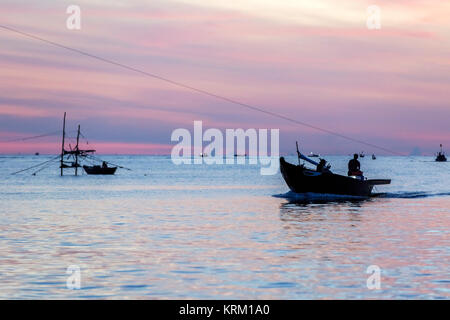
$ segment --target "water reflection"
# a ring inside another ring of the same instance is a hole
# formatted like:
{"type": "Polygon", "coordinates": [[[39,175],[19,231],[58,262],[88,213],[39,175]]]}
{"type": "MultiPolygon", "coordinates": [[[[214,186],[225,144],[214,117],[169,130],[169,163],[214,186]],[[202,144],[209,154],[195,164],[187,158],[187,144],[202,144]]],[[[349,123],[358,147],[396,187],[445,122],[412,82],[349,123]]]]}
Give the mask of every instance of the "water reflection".
{"type": "Polygon", "coordinates": [[[338,242],[344,247],[338,250],[346,250],[355,244],[360,244],[363,237],[360,234],[362,225],[364,221],[364,211],[367,210],[367,205],[371,203],[371,200],[341,200],[337,201],[291,201],[281,204],[280,209],[280,219],[283,223],[283,227],[284,231],[290,246],[297,248],[301,247],[318,246],[317,249],[324,246],[334,247],[338,242]],[[302,238],[306,241],[297,241],[302,238]]]}
{"type": "Polygon", "coordinates": [[[360,213],[362,209],[373,203],[374,199],[356,199],[350,200],[346,199],[338,200],[312,200],[305,199],[301,200],[290,200],[286,203],[282,203],[280,207],[280,220],[285,221],[301,222],[306,217],[313,215],[318,215],[324,219],[327,214],[332,214],[339,213],[350,214],[350,217],[355,218],[360,213]]]}
{"type": "MultiPolygon", "coordinates": [[[[433,298],[450,297],[448,272],[450,240],[449,197],[445,194],[433,197],[401,199],[411,184],[423,180],[398,173],[398,179],[407,179],[386,197],[367,199],[289,199],[271,196],[277,194],[285,195],[287,189],[280,176],[262,177],[254,167],[217,167],[173,166],[169,159],[161,157],[137,157],[130,160],[134,172],[123,172],[111,179],[58,177],[57,167],[47,175],[7,177],[0,182],[0,284],[0,298],[109,298],[238,299],[397,298],[408,297],[433,298]],[[366,267],[373,264],[379,265],[383,269],[382,290],[377,293],[366,289],[366,267]],[[82,271],[82,290],[74,291],[66,289],[66,267],[78,264],[82,271]],[[151,167],[152,174],[144,177],[151,167]]],[[[28,166],[30,159],[7,160],[7,166],[0,166],[5,173],[28,166]]],[[[432,187],[425,185],[411,189],[446,193],[449,188],[439,184],[432,187]]],[[[450,176],[439,175],[430,177],[430,184],[450,180],[450,176]]],[[[382,157],[371,165],[384,174],[382,157]]],[[[111,162],[128,163],[112,156],[111,162]]],[[[390,159],[385,166],[393,166],[390,159]]],[[[416,173],[424,168],[414,168],[416,173]]],[[[398,170],[405,168],[399,164],[398,170]]]]}

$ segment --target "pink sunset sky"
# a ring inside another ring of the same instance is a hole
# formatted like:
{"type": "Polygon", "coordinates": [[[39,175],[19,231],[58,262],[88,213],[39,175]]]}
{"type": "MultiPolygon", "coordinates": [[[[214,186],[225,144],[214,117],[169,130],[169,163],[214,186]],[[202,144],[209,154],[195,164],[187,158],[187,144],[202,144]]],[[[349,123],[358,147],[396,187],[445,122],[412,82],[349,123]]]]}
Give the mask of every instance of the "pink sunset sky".
{"type": "MultiPolygon", "coordinates": [[[[440,142],[450,148],[450,2],[438,0],[344,0],[241,0],[237,1],[209,0],[98,0],[42,1],[1,0],[0,24],[13,28],[191,86],[259,107],[291,118],[406,154],[416,151],[428,155],[438,150],[440,142]],[[66,29],[67,7],[74,4],[81,7],[81,30],[66,29]],[[366,25],[368,6],[374,4],[381,8],[381,30],[369,30],[366,25]]],[[[293,153],[297,139],[306,153],[312,151],[324,154],[345,154],[362,151],[379,154],[383,152],[197,93],[16,34],[0,28],[0,153],[58,153],[60,148],[58,136],[13,143],[4,141],[61,130],[63,112],[68,112],[68,131],[74,131],[79,123],[92,145],[101,153],[169,154],[174,143],[169,140],[175,128],[193,129],[193,120],[202,120],[204,128],[279,128],[281,153],[293,153]]]]}

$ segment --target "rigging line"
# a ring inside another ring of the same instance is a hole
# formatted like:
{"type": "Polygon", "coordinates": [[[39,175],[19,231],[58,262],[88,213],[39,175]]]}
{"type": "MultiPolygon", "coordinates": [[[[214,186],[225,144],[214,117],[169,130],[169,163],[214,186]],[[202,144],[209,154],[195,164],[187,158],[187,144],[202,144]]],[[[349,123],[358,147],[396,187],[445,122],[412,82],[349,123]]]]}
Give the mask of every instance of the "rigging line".
{"type": "Polygon", "coordinates": [[[33,173],[31,174],[34,176],[36,176],[36,174],[44,170],[50,166],[51,164],[52,166],[52,163],[48,163],[48,164],[39,169],[33,173]]]}
{"type": "Polygon", "coordinates": [[[0,143],[6,143],[13,142],[24,141],[41,138],[44,137],[52,136],[57,134],[61,131],[54,131],[56,132],[46,133],[48,134],[43,134],[35,136],[31,136],[22,138],[13,139],[9,140],[0,141],[0,143]]]}
{"type": "Polygon", "coordinates": [[[83,161],[85,161],[92,165],[96,165],[96,162],[93,161],[87,158],[84,158],[83,161]]]}
{"type": "Polygon", "coordinates": [[[88,145],[89,143],[89,142],[86,136],[84,135],[83,134],[80,130],[80,135],[83,139],[84,138],[85,141],[88,145]]]}
{"type": "Polygon", "coordinates": [[[106,163],[111,165],[116,166],[119,168],[124,169],[130,171],[132,171],[132,169],[128,168],[115,164],[111,162],[105,161],[95,156],[90,155],[86,155],[86,157],[99,162],[106,162],[106,163]]]}
{"type": "Polygon", "coordinates": [[[32,169],[39,167],[48,163],[54,161],[59,158],[60,158],[60,155],[57,156],[49,160],[34,166],[30,167],[26,169],[21,170],[10,174],[12,175],[16,175],[16,174],[24,172],[29,170],[32,169]]]}
{"type": "Polygon", "coordinates": [[[105,58],[74,48],[31,34],[4,25],[0,25],[0,28],[49,44],[70,51],[101,61],[153,78],[163,81],[167,83],[199,93],[249,109],[262,113],[302,126],[306,127],[332,135],[360,144],[392,154],[404,156],[404,154],[380,146],[347,136],[331,130],[326,129],[313,125],[308,124],[308,123],[290,118],[284,115],[280,114],[226,97],[176,81],[148,72],[105,58]]]}

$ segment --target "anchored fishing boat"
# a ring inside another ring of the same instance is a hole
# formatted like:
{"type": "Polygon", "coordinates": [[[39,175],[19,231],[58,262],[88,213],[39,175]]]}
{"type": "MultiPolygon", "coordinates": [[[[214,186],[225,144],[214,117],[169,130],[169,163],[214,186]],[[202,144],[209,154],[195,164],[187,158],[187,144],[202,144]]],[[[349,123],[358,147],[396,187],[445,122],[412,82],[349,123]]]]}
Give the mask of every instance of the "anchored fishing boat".
{"type": "Polygon", "coordinates": [[[13,173],[11,174],[16,174],[30,170],[34,168],[40,168],[31,175],[35,175],[49,166],[55,161],[59,161],[60,175],[64,176],[64,170],[73,169],[76,177],[78,174],[79,168],[83,168],[88,175],[114,175],[118,167],[119,168],[131,170],[102,160],[93,155],[97,151],[93,150],[80,149],[80,136],[82,136],[79,124],[76,139],[76,143],[74,149],[70,143],[69,145],[69,149],[66,148],[66,113],[64,113],[61,153],[57,156],[40,164],[13,173]],[[95,165],[90,166],[81,164],[84,162],[99,162],[103,165],[95,165]],[[112,165],[113,167],[108,166],[108,164],[112,165]]]}
{"type": "Polygon", "coordinates": [[[441,143],[440,146],[440,152],[437,153],[435,161],[438,162],[446,162],[447,160],[447,159],[444,152],[443,151],[442,147],[443,147],[441,143]]]}
{"type": "Polygon", "coordinates": [[[61,175],[62,177],[65,169],[75,168],[75,175],[78,175],[78,168],[81,168],[80,161],[83,160],[89,160],[93,161],[102,162],[102,166],[96,165],[90,166],[84,165],[82,166],[85,172],[89,175],[114,175],[118,167],[119,166],[112,167],[108,167],[108,162],[104,161],[93,156],[96,150],[83,150],[79,148],[79,142],[81,133],[79,124],[78,128],[75,148],[72,148],[69,144],[70,150],[66,150],[65,146],[66,132],[66,113],[64,113],[63,129],[62,144],[62,148],[60,156],[60,163],[61,175]]]}
{"type": "Polygon", "coordinates": [[[84,165],[83,168],[88,175],[114,175],[117,169],[117,167],[115,167],[101,166],[95,165],[97,166],[88,166],[84,165]]]}
{"type": "MultiPolygon", "coordinates": [[[[79,124],[76,139],[76,143],[74,149],[70,143],[69,145],[69,149],[66,148],[67,143],[66,139],[72,139],[66,136],[66,113],[64,113],[61,152],[59,155],[37,165],[34,165],[28,168],[11,173],[13,175],[34,169],[38,169],[32,173],[33,176],[50,166],[55,162],[59,162],[60,174],[62,176],[64,175],[64,171],[70,169],[74,169],[75,175],[77,177],[79,168],[83,168],[88,175],[114,175],[117,169],[119,168],[131,171],[131,169],[127,168],[102,160],[95,156],[94,157],[95,150],[80,149],[80,136],[85,137],[81,133],[80,125],[79,124]],[[94,165],[82,165],[84,161],[94,165]],[[95,165],[96,163],[100,163],[103,165],[95,165]]],[[[38,136],[36,137],[41,137],[50,135],[55,133],[38,136]]],[[[34,155],[38,156],[39,152],[34,155]]]]}
{"type": "Polygon", "coordinates": [[[297,146],[297,152],[299,160],[299,165],[295,165],[287,162],[282,156],[280,159],[280,169],[283,177],[289,188],[296,193],[313,193],[326,194],[345,195],[361,197],[369,197],[375,185],[384,185],[392,183],[390,179],[372,179],[368,180],[361,176],[346,176],[335,174],[330,171],[330,166],[324,168],[320,171],[312,169],[308,169],[304,164],[300,164],[300,158],[314,165],[319,166],[319,164],[300,153],[297,146]]]}

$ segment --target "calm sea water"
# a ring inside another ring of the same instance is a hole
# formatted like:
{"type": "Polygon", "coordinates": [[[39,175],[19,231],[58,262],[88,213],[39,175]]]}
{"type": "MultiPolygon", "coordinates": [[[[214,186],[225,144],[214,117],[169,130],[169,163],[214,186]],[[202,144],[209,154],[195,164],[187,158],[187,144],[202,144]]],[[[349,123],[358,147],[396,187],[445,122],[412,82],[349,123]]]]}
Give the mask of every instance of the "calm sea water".
{"type": "MultiPolygon", "coordinates": [[[[434,163],[430,157],[403,158],[399,157],[380,157],[374,161],[369,158],[362,159],[363,170],[369,178],[392,178],[392,185],[378,187],[379,197],[361,201],[340,199],[302,199],[289,192],[280,174],[273,176],[261,176],[257,165],[209,165],[174,166],[169,157],[131,156],[109,156],[104,159],[129,167],[133,171],[119,170],[115,176],[96,177],[84,175],[59,177],[56,165],[33,176],[28,172],[13,176],[9,174],[51,158],[46,156],[1,156],[0,161],[0,298],[15,299],[107,298],[130,299],[374,299],[450,299],[450,163],[434,163]],[[369,290],[366,285],[367,267],[377,265],[381,270],[381,290],[369,290]],[[67,288],[67,268],[73,264],[81,269],[81,288],[73,291],[67,288]]],[[[348,157],[329,156],[334,171],[344,173],[348,157]]]]}

